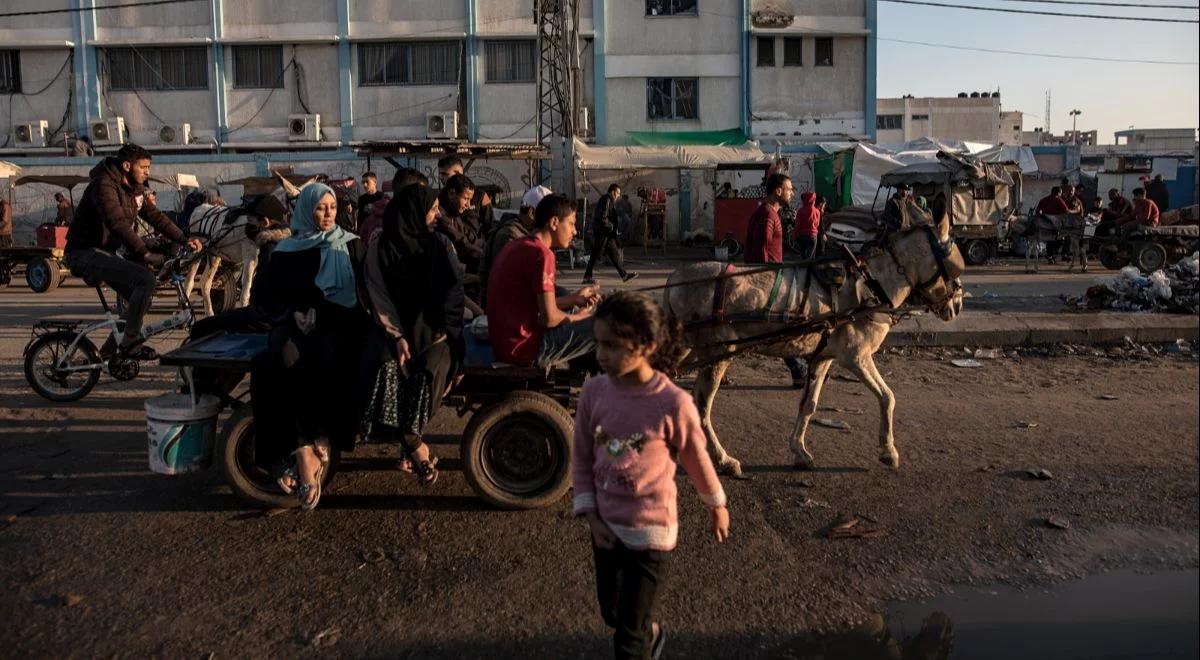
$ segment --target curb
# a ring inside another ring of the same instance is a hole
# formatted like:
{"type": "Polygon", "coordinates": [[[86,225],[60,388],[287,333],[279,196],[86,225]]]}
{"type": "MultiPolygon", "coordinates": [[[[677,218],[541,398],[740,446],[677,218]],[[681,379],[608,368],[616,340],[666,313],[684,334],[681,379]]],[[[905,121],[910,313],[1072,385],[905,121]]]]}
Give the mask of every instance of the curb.
{"type": "Polygon", "coordinates": [[[912,317],[900,323],[889,334],[883,346],[1024,346],[1065,343],[1083,345],[1123,344],[1127,337],[1135,343],[1169,343],[1181,338],[1191,342],[1200,341],[1200,318],[1188,315],[1131,313],[1038,313],[966,312],[949,324],[931,316],[912,317]]]}

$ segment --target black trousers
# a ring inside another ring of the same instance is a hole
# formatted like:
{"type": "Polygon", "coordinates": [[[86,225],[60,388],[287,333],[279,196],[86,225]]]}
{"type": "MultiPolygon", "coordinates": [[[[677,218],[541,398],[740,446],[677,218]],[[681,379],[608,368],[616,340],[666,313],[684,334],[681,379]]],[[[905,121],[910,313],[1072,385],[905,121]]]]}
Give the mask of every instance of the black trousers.
{"type": "Polygon", "coordinates": [[[595,265],[602,253],[606,254],[616,269],[620,277],[625,278],[626,272],[623,263],[623,255],[618,241],[615,236],[594,236],[593,241],[593,248],[585,272],[585,279],[592,277],[595,265]]]}
{"type": "Polygon", "coordinates": [[[144,317],[152,302],[156,281],[154,274],[146,267],[99,249],[85,249],[71,252],[66,257],[71,273],[83,279],[107,284],[128,302],[125,318],[125,336],[136,336],[141,330],[144,317]]]}
{"type": "Polygon", "coordinates": [[[613,549],[602,549],[593,545],[595,562],[598,600],[602,616],[607,625],[614,629],[614,657],[618,660],[634,659],[645,660],[649,658],[653,639],[652,629],[653,611],[666,570],[669,552],[628,549],[618,542],[613,549]]]}

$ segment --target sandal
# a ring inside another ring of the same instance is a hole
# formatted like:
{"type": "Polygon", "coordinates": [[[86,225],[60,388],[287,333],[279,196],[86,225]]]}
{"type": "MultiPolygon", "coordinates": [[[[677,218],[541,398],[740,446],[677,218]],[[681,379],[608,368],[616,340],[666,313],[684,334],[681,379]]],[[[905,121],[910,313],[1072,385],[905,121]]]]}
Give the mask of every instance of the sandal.
{"type": "Polygon", "coordinates": [[[279,463],[274,466],[273,473],[276,478],[276,484],[282,492],[289,495],[293,493],[296,487],[299,482],[299,478],[294,465],[288,465],[283,463],[279,463]]]}
{"type": "Polygon", "coordinates": [[[320,461],[315,474],[315,482],[309,483],[299,482],[295,489],[302,511],[310,511],[316,508],[322,493],[322,485],[329,461],[329,454],[328,449],[321,445],[317,444],[312,447],[320,461]]]}
{"type": "Polygon", "coordinates": [[[667,636],[665,629],[661,624],[658,624],[658,633],[653,638],[651,645],[651,659],[656,660],[660,659],[667,636]]]}
{"type": "Polygon", "coordinates": [[[436,467],[437,458],[435,457],[431,459],[413,463],[412,468],[413,473],[417,476],[419,484],[424,487],[434,484],[437,480],[439,473],[436,467]]]}

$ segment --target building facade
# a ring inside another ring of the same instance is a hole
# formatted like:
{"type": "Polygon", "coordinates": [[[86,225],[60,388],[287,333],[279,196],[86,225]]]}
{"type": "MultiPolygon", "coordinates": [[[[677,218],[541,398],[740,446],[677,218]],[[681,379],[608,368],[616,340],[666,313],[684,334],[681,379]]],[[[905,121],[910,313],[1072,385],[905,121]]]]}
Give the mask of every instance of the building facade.
{"type": "MultiPolygon", "coordinates": [[[[336,149],[371,140],[446,138],[475,141],[532,141],[535,137],[537,46],[532,0],[207,0],[111,9],[114,0],[69,0],[76,11],[0,18],[0,92],[12,102],[0,104],[5,140],[0,153],[52,153],[65,135],[87,135],[99,149],[133,141],[163,151],[336,149]]],[[[874,0],[579,0],[581,67],[580,95],[588,120],[584,131],[601,144],[628,144],[630,131],[700,131],[738,128],[748,135],[812,135],[872,137],[874,124],[874,0]]],[[[42,0],[9,0],[4,12],[43,10],[42,0]]]]}
{"type": "Polygon", "coordinates": [[[954,140],[979,142],[991,144],[1020,144],[1023,116],[1020,111],[1003,110],[999,92],[963,92],[954,97],[917,97],[883,98],[878,100],[876,120],[877,140],[880,144],[898,144],[921,138],[949,141],[954,140]]]}
{"type": "Polygon", "coordinates": [[[1035,128],[1034,130],[1021,133],[1020,143],[1027,146],[1056,145],[1067,145],[1094,146],[1098,144],[1098,132],[1094,130],[1066,130],[1061,136],[1046,132],[1041,128],[1035,128]]]}
{"type": "Polygon", "coordinates": [[[1168,153],[1178,153],[1186,155],[1195,150],[1197,143],[1197,133],[1196,128],[1132,129],[1114,132],[1114,142],[1116,147],[1131,151],[1138,151],[1149,154],[1168,153]]]}

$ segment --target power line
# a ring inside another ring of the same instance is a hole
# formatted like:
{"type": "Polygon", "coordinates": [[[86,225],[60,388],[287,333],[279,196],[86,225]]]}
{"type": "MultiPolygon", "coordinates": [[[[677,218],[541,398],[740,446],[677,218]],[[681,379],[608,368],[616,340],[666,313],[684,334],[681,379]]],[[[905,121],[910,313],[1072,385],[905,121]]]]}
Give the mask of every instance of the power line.
{"type": "Polygon", "coordinates": [[[1012,9],[941,3],[922,0],[879,0],[885,2],[912,5],[918,5],[944,8],[983,11],[1016,14],[1032,15],[1126,21],[1137,22],[1175,23],[1184,23],[1199,24],[1200,20],[1192,19],[1141,17],[1067,13],[1019,9],[1012,9]]]}
{"type": "Polygon", "coordinates": [[[203,0],[148,0],[144,1],[113,5],[98,5],[90,7],[67,8],[61,9],[0,13],[0,17],[15,17],[43,15],[65,13],[78,13],[92,11],[161,5],[176,4],[187,2],[197,2],[203,0]]]}
{"type": "Polygon", "coordinates": [[[1091,2],[1079,0],[998,0],[1004,2],[1014,2],[1071,5],[1078,5],[1108,7],[1124,7],[1144,9],[1171,9],[1194,10],[1200,9],[1200,7],[1192,5],[1171,5],[1149,4],[1118,3],[1110,2],[1091,2]]]}
{"type": "Polygon", "coordinates": [[[960,46],[956,45],[897,39],[878,37],[878,41],[883,41],[940,48],[991,53],[1029,56],[1071,60],[1080,60],[1123,63],[1195,66],[1200,65],[1200,62],[1195,62],[1133,59],[1067,55],[975,47],[960,46]]]}

